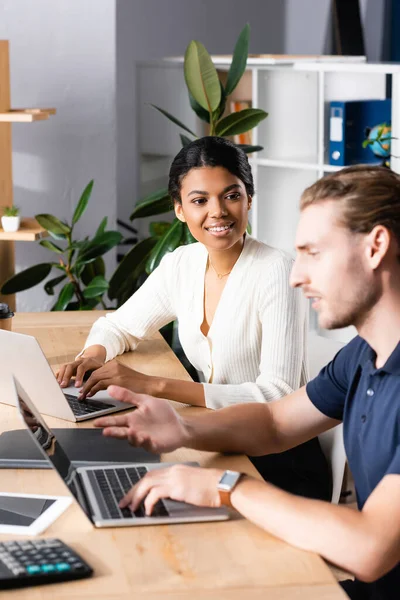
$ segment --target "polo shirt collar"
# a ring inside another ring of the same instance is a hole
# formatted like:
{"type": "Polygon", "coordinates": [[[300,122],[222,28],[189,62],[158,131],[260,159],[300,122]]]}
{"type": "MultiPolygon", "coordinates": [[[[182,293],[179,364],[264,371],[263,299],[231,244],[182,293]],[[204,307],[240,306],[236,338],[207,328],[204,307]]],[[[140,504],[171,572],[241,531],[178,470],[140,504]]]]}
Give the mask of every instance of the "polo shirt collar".
{"type": "Polygon", "coordinates": [[[383,371],[389,374],[400,375],[400,342],[399,342],[381,369],[376,369],[375,365],[376,357],[376,352],[368,345],[362,360],[361,366],[367,365],[367,363],[371,363],[373,370],[383,371]]]}

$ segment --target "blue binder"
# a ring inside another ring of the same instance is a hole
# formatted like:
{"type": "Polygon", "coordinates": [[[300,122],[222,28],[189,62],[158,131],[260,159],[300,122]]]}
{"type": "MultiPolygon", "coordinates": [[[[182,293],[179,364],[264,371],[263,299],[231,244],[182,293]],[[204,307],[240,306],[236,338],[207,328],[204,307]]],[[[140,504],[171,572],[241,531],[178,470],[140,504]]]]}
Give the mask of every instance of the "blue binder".
{"type": "Polygon", "coordinates": [[[380,164],[380,160],[373,155],[370,148],[363,148],[362,144],[366,137],[366,130],[382,123],[391,123],[391,99],[379,100],[330,101],[329,153],[329,164],[339,166],[346,166],[356,164],[380,164]]]}

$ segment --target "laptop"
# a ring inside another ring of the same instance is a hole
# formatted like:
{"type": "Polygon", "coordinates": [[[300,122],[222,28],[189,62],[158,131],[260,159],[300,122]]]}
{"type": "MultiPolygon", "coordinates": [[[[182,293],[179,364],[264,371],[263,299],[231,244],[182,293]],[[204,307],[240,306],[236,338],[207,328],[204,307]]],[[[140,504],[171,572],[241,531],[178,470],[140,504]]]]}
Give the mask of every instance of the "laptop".
{"type": "Polygon", "coordinates": [[[0,403],[13,404],[14,395],[11,386],[11,375],[14,374],[29,393],[40,413],[70,421],[77,422],[128,409],[127,405],[111,398],[106,391],[97,392],[93,397],[84,401],[77,400],[79,389],[73,386],[61,389],[47,360],[37,340],[32,336],[8,331],[0,330],[0,388],[2,392],[0,396],[0,403]]]}
{"type": "Polygon", "coordinates": [[[129,508],[120,509],[118,503],[134,484],[138,482],[148,471],[170,465],[157,463],[140,464],[134,463],[85,467],[76,468],[70,461],[56,437],[41,417],[30,398],[16,378],[12,377],[15,401],[23,421],[35,444],[61,478],[87,516],[97,528],[111,527],[215,521],[225,520],[230,517],[226,508],[203,508],[167,499],[162,500],[157,503],[151,516],[145,516],[143,506],[133,513],[129,508]]]}

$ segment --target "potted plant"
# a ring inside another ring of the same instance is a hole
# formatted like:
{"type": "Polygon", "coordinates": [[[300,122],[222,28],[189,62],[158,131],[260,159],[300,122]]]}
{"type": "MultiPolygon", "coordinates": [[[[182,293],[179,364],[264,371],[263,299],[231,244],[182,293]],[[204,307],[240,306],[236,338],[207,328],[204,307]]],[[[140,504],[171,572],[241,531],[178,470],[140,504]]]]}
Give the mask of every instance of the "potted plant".
{"type": "Polygon", "coordinates": [[[1,220],[2,227],[5,232],[15,232],[19,229],[20,225],[20,212],[19,208],[15,206],[5,207],[2,215],[1,220]]]}
{"type": "Polygon", "coordinates": [[[100,304],[102,308],[107,308],[105,295],[109,285],[105,277],[105,266],[102,256],[120,243],[122,236],[118,231],[106,230],[107,222],[107,217],[103,218],[92,238],[86,237],[81,241],[74,238],[74,227],[86,210],[91,195],[94,181],[92,180],[85,188],[76,207],[70,223],[60,220],[52,214],[41,214],[35,215],[36,220],[49,234],[54,241],[48,240],[41,240],[39,244],[54,254],[48,262],[37,264],[13,276],[3,284],[0,293],[4,295],[17,293],[31,288],[44,281],[53,269],[59,273],[56,277],[46,281],[44,288],[47,294],[51,296],[55,296],[55,288],[62,282],[63,286],[58,292],[58,297],[51,310],[55,311],[72,310],[91,310],[100,304]]]}

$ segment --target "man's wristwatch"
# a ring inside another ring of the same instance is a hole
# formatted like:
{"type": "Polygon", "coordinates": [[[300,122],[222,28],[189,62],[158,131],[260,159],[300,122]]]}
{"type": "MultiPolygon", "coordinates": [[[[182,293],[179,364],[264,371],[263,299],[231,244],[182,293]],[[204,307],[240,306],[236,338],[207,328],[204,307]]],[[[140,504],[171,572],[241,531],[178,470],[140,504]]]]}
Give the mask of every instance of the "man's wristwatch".
{"type": "Polygon", "coordinates": [[[217,485],[217,488],[219,493],[221,505],[228,506],[232,506],[230,499],[231,494],[233,490],[237,484],[242,475],[242,473],[230,470],[226,470],[222,475],[217,485]]]}

